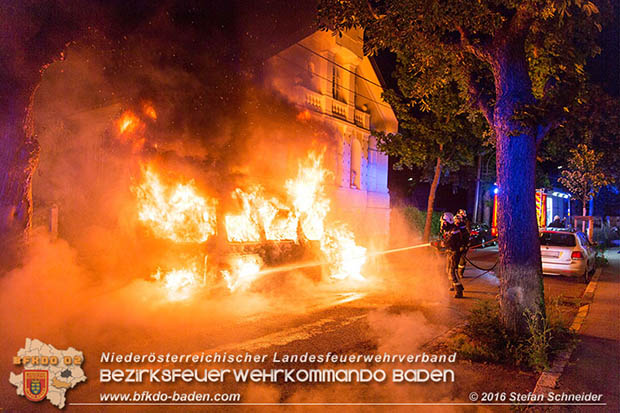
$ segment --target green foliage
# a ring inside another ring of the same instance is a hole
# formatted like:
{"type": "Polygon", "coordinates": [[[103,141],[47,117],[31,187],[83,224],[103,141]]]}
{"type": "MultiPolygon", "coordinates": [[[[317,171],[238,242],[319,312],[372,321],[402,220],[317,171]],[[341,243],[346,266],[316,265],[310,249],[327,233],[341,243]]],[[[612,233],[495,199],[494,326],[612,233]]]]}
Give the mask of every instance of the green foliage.
{"type": "MultiPolygon", "coordinates": [[[[423,232],[427,213],[412,206],[408,206],[403,209],[403,214],[406,220],[414,231],[421,233],[423,232]]],[[[432,215],[431,226],[431,235],[435,235],[435,236],[439,234],[441,213],[434,211],[432,215]]]]}
{"type": "Polygon", "coordinates": [[[564,123],[552,132],[539,151],[542,160],[549,160],[556,163],[564,161],[570,157],[570,150],[581,144],[585,144],[589,147],[603,153],[600,164],[605,173],[617,181],[619,179],[617,166],[620,162],[620,152],[617,148],[620,137],[620,99],[609,95],[596,86],[583,90],[579,97],[567,110],[564,123]]]}
{"type": "MultiPolygon", "coordinates": [[[[435,165],[437,158],[441,158],[442,172],[459,170],[462,165],[471,165],[475,154],[479,151],[486,128],[484,121],[480,116],[468,114],[463,108],[464,104],[458,94],[457,85],[453,82],[426,99],[433,104],[425,111],[416,110],[414,101],[392,90],[385,92],[384,97],[396,112],[401,132],[397,134],[388,134],[378,131],[373,131],[373,135],[377,137],[377,146],[379,150],[397,159],[396,168],[417,166],[426,171],[429,177],[435,165]]],[[[400,90],[410,79],[397,73],[400,90]]]]}
{"type": "Polygon", "coordinates": [[[603,255],[597,255],[596,258],[596,266],[599,267],[604,267],[608,265],[609,263],[608,259],[603,255]]]}
{"type": "Polygon", "coordinates": [[[580,144],[574,149],[570,149],[571,157],[568,162],[568,168],[562,171],[562,176],[558,181],[563,185],[577,198],[581,200],[584,204],[594,197],[601,188],[612,183],[613,179],[605,174],[600,165],[600,161],[604,153],[594,151],[584,144],[580,144]]]}
{"type": "Polygon", "coordinates": [[[613,230],[608,226],[605,225],[601,228],[594,228],[593,234],[593,238],[596,243],[595,243],[594,247],[596,251],[596,267],[603,267],[608,266],[609,262],[605,255],[608,247],[612,247],[615,243],[612,241],[619,239],[618,232],[613,230]]]}
{"type": "Polygon", "coordinates": [[[462,357],[475,361],[485,361],[497,363],[507,363],[539,371],[549,366],[551,360],[555,354],[573,343],[573,335],[568,327],[568,323],[563,316],[562,304],[561,297],[549,301],[546,305],[546,316],[542,318],[541,314],[527,315],[528,334],[524,336],[515,334],[507,330],[502,322],[499,306],[495,301],[481,301],[471,310],[464,332],[453,337],[448,345],[452,351],[457,351],[462,357]]]}
{"type": "Polygon", "coordinates": [[[551,335],[551,330],[548,325],[547,320],[540,312],[533,314],[527,314],[527,320],[529,335],[527,342],[529,365],[537,370],[541,371],[549,367],[549,354],[551,335]]]}
{"type": "Polygon", "coordinates": [[[584,82],[586,59],[600,52],[596,39],[611,8],[605,0],[595,3],[585,0],[511,0],[467,2],[459,0],[388,0],[381,2],[368,2],[364,0],[319,0],[319,18],[321,27],[339,32],[354,27],[364,27],[366,52],[371,53],[384,49],[392,50],[398,57],[397,77],[402,95],[423,112],[435,111],[449,105],[437,98],[450,83],[455,82],[463,110],[469,111],[482,110],[490,124],[497,91],[507,79],[500,76],[511,76],[497,71],[499,59],[505,58],[507,50],[515,45],[523,55],[514,63],[526,65],[533,99],[523,98],[523,104],[514,114],[527,127],[544,129],[551,120],[561,118],[578,89],[574,86],[584,82]]]}

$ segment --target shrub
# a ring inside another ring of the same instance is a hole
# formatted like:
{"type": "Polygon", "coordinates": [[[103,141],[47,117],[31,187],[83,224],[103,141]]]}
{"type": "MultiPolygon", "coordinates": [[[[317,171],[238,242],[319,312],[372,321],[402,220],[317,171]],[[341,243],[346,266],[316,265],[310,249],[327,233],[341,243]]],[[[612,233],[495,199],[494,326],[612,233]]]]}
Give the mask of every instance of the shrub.
{"type": "MultiPolygon", "coordinates": [[[[403,213],[406,220],[409,224],[412,229],[422,234],[424,230],[427,212],[412,206],[408,206],[404,208],[403,213]]],[[[439,235],[441,212],[434,211],[432,215],[431,222],[431,235],[439,235]]]]}
{"type": "Polygon", "coordinates": [[[481,301],[471,310],[464,332],[452,338],[448,344],[451,350],[459,353],[462,357],[474,361],[485,361],[497,363],[505,363],[539,371],[549,367],[550,361],[556,353],[564,349],[572,343],[574,337],[562,315],[560,299],[552,299],[547,304],[547,310],[546,317],[536,314],[528,315],[528,334],[524,336],[514,334],[506,329],[502,322],[498,303],[494,301],[481,301]]]}
{"type": "Polygon", "coordinates": [[[620,235],[616,227],[612,227],[608,225],[603,225],[602,227],[593,229],[593,240],[599,244],[599,246],[605,249],[613,247],[615,241],[620,239],[620,235]]]}

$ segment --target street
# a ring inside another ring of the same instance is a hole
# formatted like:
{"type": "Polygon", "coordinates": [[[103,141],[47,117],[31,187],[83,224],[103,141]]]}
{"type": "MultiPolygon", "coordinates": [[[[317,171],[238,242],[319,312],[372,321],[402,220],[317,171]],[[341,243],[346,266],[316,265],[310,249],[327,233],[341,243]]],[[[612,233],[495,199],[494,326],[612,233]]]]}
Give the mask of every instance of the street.
{"type": "MultiPolygon", "coordinates": [[[[90,378],[89,386],[79,386],[71,392],[68,403],[96,401],[103,392],[124,392],[130,387],[125,383],[101,383],[97,378],[102,368],[123,368],[128,366],[101,363],[101,352],[134,353],[252,354],[267,355],[267,362],[254,365],[258,369],[283,368],[308,368],[304,363],[279,363],[273,358],[307,354],[419,354],[433,351],[433,345],[452,329],[464,323],[470,309],[480,300],[493,299],[498,290],[498,281],[492,272],[486,273],[468,264],[464,279],[465,295],[463,299],[453,299],[443,268],[443,258],[433,250],[394,253],[369,264],[370,270],[381,271],[382,281],[370,275],[371,285],[355,291],[287,285],[283,280],[293,274],[283,274],[258,286],[253,294],[196,297],[204,302],[194,303],[195,308],[171,305],[168,315],[148,308],[133,320],[111,324],[109,329],[101,329],[100,313],[86,311],[74,316],[75,323],[55,332],[35,332],[31,335],[63,346],[65,342],[87,351],[86,375],[90,378]],[[279,283],[284,285],[270,290],[266,287],[279,283]],[[84,330],[92,332],[91,337],[84,337],[84,330]]],[[[457,363],[449,366],[456,374],[455,383],[369,383],[365,386],[340,384],[261,384],[203,385],[176,383],[173,388],[177,391],[203,390],[241,393],[242,403],[433,403],[467,401],[469,392],[519,392],[525,394],[533,390],[539,374],[488,364],[481,365],[457,359],[457,363]]],[[[563,315],[571,320],[586,286],[579,278],[544,277],[546,300],[557,300],[564,310],[563,315]]],[[[468,258],[480,268],[491,268],[497,259],[497,247],[470,250],[468,258]]],[[[24,408],[28,401],[3,394],[3,399],[11,401],[6,407],[24,408]]],[[[248,368],[248,363],[240,364],[209,364],[204,367],[248,368]]],[[[136,389],[171,389],[165,385],[133,384],[136,389]]],[[[388,370],[416,365],[393,363],[374,365],[388,370]]],[[[595,339],[595,346],[608,347],[611,338],[595,339]]],[[[457,406],[455,411],[476,411],[481,406],[457,406]]],[[[564,385],[572,388],[571,379],[576,373],[569,373],[564,385]]],[[[604,314],[617,311],[617,299],[604,314]]],[[[167,368],[173,365],[152,364],[150,368],[167,368]]],[[[613,291],[613,286],[600,286],[599,291],[613,291]]],[[[14,388],[3,386],[3,392],[14,393],[14,388]]],[[[6,348],[17,347],[20,343],[5,343],[6,348]]],[[[581,387],[591,385],[577,379],[581,387]]],[[[357,364],[346,364],[348,369],[357,364]]]]}
{"type": "MultiPolygon", "coordinates": [[[[363,332],[370,316],[378,311],[392,311],[402,313],[420,312],[433,324],[433,328],[426,338],[438,336],[463,322],[468,312],[478,300],[493,299],[498,292],[499,282],[492,271],[487,273],[473,267],[468,262],[464,277],[465,295],[464,299],[453,299],[448,289],[447,277],[445,284],[445,294],[436,295],[436,288],[427,296],[420,291],[410,292],[411,299],[400,289],[370,293],[341,293],[312,298],[314,310],[292,322],[289,314],[282,314],[282,320],[276,315],[270,314],[268,324],[284,327],[261,337],[255,337],[239,342],[219,344],[216,349],[224,348],[253,351],[269,349],[276,346],[283,346],[294,342],[298,346],[300,341],[308,341],[312,347],[320,346],[322,342],[327,342],[330,350],[342,351],[355,349],[372,339],[363,332]],[[343,348],[333,349],[333,342],[342,343],[343,348]]],[[[544,276],[545,296],[568,302],[578,302],[586,287],[581,278],[573,278],[558,276],[544,276]]],[[[467,257],[475,264],[483,268],[491,268],[497,259],[497,247],[470,250],[467,257]]],[[[402,256],[391,261],[393,273],[406,273],[410,265],[402,256]]],[[[440,285],[444,282],[443,272],[432,276],[440,278],[431,284],[440,285]]],[[[425,344],[422,339],[416,344],[425,344]]],[[[416,254],[410,254],[415,261],[416,254]]],[[[439,269],[443,269],[442,264],[438,264],[439,269]]],[[[408,253],[401,253],[406,257],[408,253]]]]}

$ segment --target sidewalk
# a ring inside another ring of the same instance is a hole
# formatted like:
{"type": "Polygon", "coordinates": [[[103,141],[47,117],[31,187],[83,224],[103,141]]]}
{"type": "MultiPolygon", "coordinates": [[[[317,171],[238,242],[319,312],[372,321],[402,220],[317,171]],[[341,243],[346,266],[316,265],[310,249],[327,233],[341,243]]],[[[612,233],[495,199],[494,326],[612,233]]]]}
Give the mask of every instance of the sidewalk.
{"type": "Polygon", "coordinates": [[[620,255],[617,247],[605,253],[610,265],[603,268],[589,313],[580,331],[579,336],[580,341],[572,355],[568,365],[560,378],[557,393],[563,392],[572,393],[590,392],[603,394],[603,402],[608,404],[603,408],[593,408],[589,411],[605,411],[616,412],[620,411],[620,255]]]}

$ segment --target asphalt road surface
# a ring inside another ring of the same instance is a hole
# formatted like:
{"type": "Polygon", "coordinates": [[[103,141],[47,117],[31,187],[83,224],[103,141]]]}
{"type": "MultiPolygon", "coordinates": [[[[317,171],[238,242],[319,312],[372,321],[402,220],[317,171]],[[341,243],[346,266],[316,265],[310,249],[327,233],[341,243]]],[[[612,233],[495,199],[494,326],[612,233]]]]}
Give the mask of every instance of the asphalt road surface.
{"type": "MultiPolygon", "coordinates": [[[[468,265],[464,278],[465,294],[464,299],[454,299],[451,294],[442,256],[431,250],[416,250],[383,257],[369,264],[369,283],[363,288],[340,289],[288,286],[284,278],[279,279],[279,289],[265,290],[254,296],[220,300],[210,296],[201,298],[205,303],[212,301],[211,307],[172,307],[168,314],[153,313],[152,328],[142,326],[138,321],[128,320],[122,327],[111,321],[107,328],[89,327],[81,321],[92,316],[88,312],[77,314],[72,325],[64,325],[61,332],[36,337],[62,348],[65,342],[76,348],[87,350],[90,358],[83,366],[89,380],[88,385],[79,385],[68,393],[67,403],[96,401],[102,392],[127,391],[127,383],[101,384],[97,379],[100,369],[105,367],[97,358],[104,351],[147,353],[152,352],[254,354],[268,354],[270,362],[257,364],[257,368],[274,368],[273,354],[366,354],[375,353],[406,354],[422,352],[425,345],[464,321],[469,311],[478,300],[493,299],[498,292],[499,282],[492,271],[486,273],[468,265]],[[252,311],[242,312],[241,307],[253,304],[252,311]],[[196,311],[198,321],[192,321],[192,311],[196,311]]],[[[243,396],[243,402],[414,402],[466,400],[469,390],[506,391],[505,385],[517,375],[521,375],[510,390],[531,391],[536,381],[536,374],[524,374],[490,366],[486,371],[494,371],[492,381],[465,364],[459,367],[458,380],[450,385],[442,384],[429,387],[427,383],[412,387],[393,385],[305,386],[281,384],[257,388],[252,385],[235,386],[198,387],[203,391],[239,391],[243,396]]],[[[586,286],[580,280],[561,277],[545,277],[545,294],[560,300],[578,300],[586,286]]],[[[3,411],[26,411],[33,406],[22,397],[16,397],[12,386],[5,383],[0,388],[3,411]]],[[[497,259],[497,247],[470,250],[468,258],[482,268],[491,268],[497,259]]],[[[141,406],[130,411],[169,411],[163,406],[141,406]]],[[[70,411],[102,411],[100,407],[80,408],[69,404],[70,411]]],[[[38,403],[37,410],[58,411],[48,403],[38,403]]],[[[180,383],[174,390],[197,388],[180,383]]],[[[0,374],[8,376],[9,366],[1,366],[0,374]]],[[[5,344],[18,349],[18,341],[5,344]]],[[[117,411],[129,411],[119,405],[117,411]]],[[[126,368],[121,364],[109,368],[126,368]]],[[[141,390],[145,384],[136,384],[141,390]]]]}

